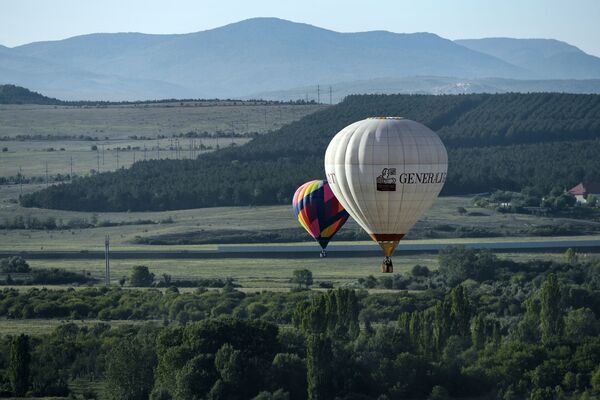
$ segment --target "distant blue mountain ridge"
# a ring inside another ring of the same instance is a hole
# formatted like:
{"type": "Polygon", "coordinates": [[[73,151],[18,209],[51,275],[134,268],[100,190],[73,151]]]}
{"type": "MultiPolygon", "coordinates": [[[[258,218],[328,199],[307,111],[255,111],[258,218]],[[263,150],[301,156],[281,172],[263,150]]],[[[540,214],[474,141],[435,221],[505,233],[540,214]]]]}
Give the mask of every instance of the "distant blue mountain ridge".
{"type": "MultiPolygon", "coordinates": [[[[52,97],[68,100],[132,100],[166,98],[231,98],[311,86],[375,80],[380,85],[382,79],[421,82],[424,77],[450,77],[459,85],[466,80],[470,82],[491,78],[519,81],[526,92],[528,80],[566,80],[559,86],[569,92],[569,80],[600,79],[600,58],[587,54],[571,45],[551,39],[480,39],[452,41],[431,33],[395,33],[384,31],[341,33],[309,25],[273,18],[254,18],[210,30],[186,34],[156,35],[137,33],[96,33],[56,41],[36,42],[12,48],[0,46],[0,82],[20,85],[52,97]]],[[[420,83],[425,93],[429,90],[426,84],[420,83]]]]}

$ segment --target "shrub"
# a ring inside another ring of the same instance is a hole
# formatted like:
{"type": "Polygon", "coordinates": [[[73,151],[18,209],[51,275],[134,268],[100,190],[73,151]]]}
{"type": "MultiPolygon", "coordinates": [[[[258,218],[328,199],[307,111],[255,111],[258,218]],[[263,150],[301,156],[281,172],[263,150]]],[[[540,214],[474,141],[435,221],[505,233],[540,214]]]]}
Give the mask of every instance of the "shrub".
{"type": "Polygon", "coordinates": [[[147,266],[143,266],[134,266],[131,273],[129,277],[129,282],[131,286],[138,287],[148,287],[152,285],[154,281],[154,274],[150,272],[147,266]]]}
{"type": "Polygon", "coordinates": [[[0,271],[7,273],[27,273],[31,271],[30,267],[26,260],[19,256],[14,256],[7,258],[0,260],[0,271]]]}

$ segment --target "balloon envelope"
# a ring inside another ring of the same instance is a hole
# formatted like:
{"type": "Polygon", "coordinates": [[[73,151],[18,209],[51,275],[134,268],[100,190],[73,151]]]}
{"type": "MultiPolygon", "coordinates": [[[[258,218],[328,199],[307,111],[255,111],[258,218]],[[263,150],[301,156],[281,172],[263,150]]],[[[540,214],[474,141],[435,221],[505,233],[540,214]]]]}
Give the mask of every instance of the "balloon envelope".
{"type": "Polygon", "coordinates": [[[447,172],[447,154],[444,146],[437,134],[422,124],[406,119],[395,117],[378,117],[359,121],[348,126],[339,132],[331,141],[326,151],[325,160],[325,169],[331,189],[347,211],[372,238],[379,243],[387,256],[391,256],[397,245],[423,213],[433,204],[444,184],[447,172]]]}
{"type": "Polygon", "coordinates": [[[301,185],[295,192],[292,205],[295,213],[300,223],[313,238],[314,238],[324,250],[335,233],[344,225],[349,216],[333,193],[327,181],[319,180],[314,180],[301,185]]]}

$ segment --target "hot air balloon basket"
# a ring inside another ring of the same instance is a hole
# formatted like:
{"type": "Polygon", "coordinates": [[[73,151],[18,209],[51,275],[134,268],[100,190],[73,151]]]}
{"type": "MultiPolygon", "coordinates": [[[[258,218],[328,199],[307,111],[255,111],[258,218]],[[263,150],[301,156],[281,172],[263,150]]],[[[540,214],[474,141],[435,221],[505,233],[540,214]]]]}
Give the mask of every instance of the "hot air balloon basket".
{"type": "Polygon", "coordinates": [[[383,260],[381,267],[382,274],[383,273],[393,273],[393,264],[391,258],[387,257],[383,260]]]}

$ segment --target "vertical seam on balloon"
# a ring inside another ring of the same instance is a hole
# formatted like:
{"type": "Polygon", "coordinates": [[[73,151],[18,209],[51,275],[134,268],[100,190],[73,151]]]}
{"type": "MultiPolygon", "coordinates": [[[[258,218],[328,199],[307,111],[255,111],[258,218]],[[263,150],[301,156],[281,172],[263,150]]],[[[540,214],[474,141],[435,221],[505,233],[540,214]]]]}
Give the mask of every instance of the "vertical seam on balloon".
{"type": "MultiPolygon", "coordinates": [[[[368,225],[368,221],[373,219],[367,217],[367,213],[371,217],[371,213],[368,207],[364,210],[360,208],[361,223],[358,225],[364,225],[368,227],[368,229],[362,228],[369,233],[373,233],[372,225],[368,225]]],[[[362,140],[362,137],[365,137],[366,146],[369,147],[369,130],[363,128],[360,139],[362,140]]],[[[359,186],[361,196],[364,197],[366,192],[363,183],[363,182],[360,178],[358,181],[358,188],[359,186]]],[[[371,165],[366,166],[373,168],[373,162],[371,158],[371,165]]],[[[359,147],[359,151],[356,156],[360,156],[360,145],[359,147]]],[[[360,162],[357,166],[360,170],[360,162]]],[[[361,174],[359,170],[359,177],[361,174]]],[[[360,144],[363,142],[359,142],[359,146],[360,144]]]]}
{"type": "MultiPolygon", "coordinates": [[[[374,146],[375,136],[370,135],[371,129],[363,129],[363,134],[365,138],[366,148],[370,147],[372,148],[371,153],[370,163],[365,165],[366,168],[371,170],[371,173],[374,168],[374,146]]],[[[369,228],[364,230],[370,233],[374,233],[373,224],[372,222],[369,225],[369,221],[374,221],[373,215],[369,207],[365,207],[367,208],[361,212],[363,221],[361,223],[369,228]]],[[[359,180],[359,185],[361,193],[364,198],[366,192],[365,188],[363,184],[363,180],[359,180]]],[[[364,155],[368,154],[368,150],[366,150],[364,155]]],[[[368,179],[371,179],[370,175],[368,179]]],[[[376,124],[376,122],[373,123],[376,124]]]]}
{"type": "MultiPolygon", "coordinates": [[[[395,222],[394,227],[394,231],[391,233],[407,233],[405,232],[398,232],[399,228],[398,226],[400,223],[402,214],[404,210],[404,199],[405,189],[403,184],[402,186],[402,190],[400,198],[400,208],[398,212],[398,217],[395,222]]],[[[401,146],[403,155],[402,164],[402,169],[403,167],[402,173],[406,173],[406,160],[405,143],[403,135],[399,135],[401,142],[401,146]]],[[[398,186],[400,186],[399,183],[398,181],[398,186]]],[[[398,179],[399,177],[401,175],[398,175],[398,179]]]]}
{"type": "MultiPolygon", "coordinates": [[[[387,164],[389,167],[390,163],[390,138],[389,123],[386,121],[385,127],[387,139],[387,164]]],[[[390,212],[390,192],[385,192],[386,199],[385,197],[386,207],[387,213],[385,213],[389,218],[390,212]]],[[[391,224],[388,217],[385,225],[387,233],[394,233],[389,231],[391,228],[391,224]]]]}
{"type": "MultiPolygon", "coordinates": [[[[377,136],[379,125],[379,120],[375,120],[377,125],[375,130],[373,147],[372,148],[372,162],[373,162],[372,166],[374,167],[375,163],[375,150],[378,136],[377,136]]],[[[375,209],[377,213],[377,218],[378,224],[381,228],[382,224],[381,215],[379,211],[377,194],[378,194],[376,189],[375,192],[375,198],[374,196],[375,209]]],[[[373,231],[372,233],[384,233],[382,232],[377,232],[373,231]]],[[[369,179],[373,179],[372,175],[369,179]]]]}
{"type": "MultiPolygon", "coordinates": [[[[415,218],[415,225],[418,220],[424,213],[424,209],[423,205],[425,201],[428,197],[426,193],[427,193],[428,188],[424,188],[426,191],[421,193],[418,207],[415,208],[415,215],[419,213],[419,217],[415,218]]],[[[423,146],[418,146],[419,149],[424,150],[426,149],[428,153],[431,153],[431,149],[429,143],[429,138],[421,134],[422,138],[418,138],[426,144],[423,146]]],[[[423,157],[419,151],[419,170],[423,170],[421,161],[423,157]]],[[[431,160],[429,160],[428,167],[430,170],[431,166],[431,160]]],[[[430,156],[426,158],[430,159],[430,156]]],[[[427,132],[429,137],[429,132],[427,132]]]]}
{"type": "MultiPolygon", "coordinates": [[[[357,159],[360,155],[360,140],[365,132],[364,126],[362,130],[356,128],[353,132],[348,142],[349,143],[355,139],[355,135],[359,142],[359,146],[356,155],[357,159]],[[360,132],[360,134],[357,133],[360,132]]],[[[367,225],[368,218],[366,218],[366,214],[364,209],[360,207],[359,203],[353,200],[353,205],[356,212],[361,218],[361,224],[367,225]]],[[[350,189],[350,185],[348,185],[350,191],[354,200],[357,197],[355,192],[360,192],[360,196],[364,196],[364,192],[362,182],[359,178],[357,188],[354,188],[354,190],[350,189]]],[[[360,171],[357,171],[356,176],[360,178],[360,171]]],[[[360,163],[356,163],[356,168],[359,168],[360,163]]],[[[348,175],[346,172],[346,178],[348,175]]],[[[346,153],[347,156],[347,150],[346,153]]],[[[352,169],[352,163],[351,166],[352,169]]]]}
{"type": "MultiPolygon", "coordinates": [[[[334,168],[338,167],[336,161],[338,157],[338,153],[343,153],[343,162],[341,165],[344,171],[343,175],[338,176],[338,186],[341,194],[345,194],[344,191],[344,187],[350,192],[349,186],[349,181],[347,177],[346,170],[346,152],[348,145],[349,140],[344,142],[345,144],[344,149],[341,148],[340,144],[345,137],[341,137],[338,142],[334,150],[335,151],[334,158],[334,168]],[[344,185],[341,184],[343,178],[344,185]]],[[[344,207],[354,212],[359,216],[362,214],[359,209],[352,196],[340,196],[347,203],[344,207]]],[[[356,126],[351,132],[344,133],[345,136],[349,136],[353,135],[356,130],[356,126]]],[[[363,226],[359,222],[359,225],[363,226]]]]}
{"type": "MultiPolygon", "coordinates": [[[[363,135],[365,131],[364,127],[360,132],[360,136],[356,133],[360,130],[356,128],[351,132],[349,140],[346,143],[346,147],[344,150],[344,164],[345,172],[344,174],[346,182],[347,187],[350,195],[350,199],[347,199],[348,203],[352,204],[352,210],[360,217],[361,221],[357,221],[361,227],[367,231],[372,230],[369,228],[365,228],[369,219],[370,218],[366,218],[365,210],[363,210],[355,200],[356,196],[356,190],[353,191],[350,186],[346,166],[348,164],[347,159],[349,144],[354,138],[356,135],[360,140],[362,137],[362,133],[363,135]]],[[[364,196],[362,181],[358,180],[358,187],[361,196],[364,196]]],[[[357,151],[357,158],[360,153],[361,152],[357,151]]],[[[358,169],[359,164],[355,165],[358,169]]],[[[352,168],[352,164],[350,164],[350,168],[352,168]]],[[[358,173],[357,176],[361,176],[358,173]]]]}

